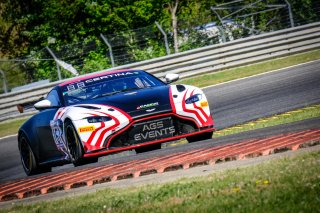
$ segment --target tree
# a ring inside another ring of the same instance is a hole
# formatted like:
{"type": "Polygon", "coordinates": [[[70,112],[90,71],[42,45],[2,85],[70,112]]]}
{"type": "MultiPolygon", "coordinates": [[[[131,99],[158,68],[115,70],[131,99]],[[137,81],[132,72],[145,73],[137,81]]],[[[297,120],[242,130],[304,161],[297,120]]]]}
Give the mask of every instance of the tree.
{"type": "Polygon", "coordinates": [[[178,41],[177,24],[177,15],[176,15],[179,3],[179,0],[175,0],[174,2],[169,2],[168,4],[168,8],[171,14],[172,22],[173,35],[174,41],[174,47],[175,53],[178,53],[179,51],[178,41]]]}
{"type": "Polygon", "coordinates": [[[7,57],[18,56],[24,53],[25,55],[25,49],[28,45],[27,41],[21,36],[21,32],[25,29],[25,23],[20,19],[24,11],[28,10],[28,5],[27,7],[28,0],[24,1],[10,0],[2,0],[0,3],[0,58],[7,57]]]}
{"type": "MultiPolygon", "coordinates": [[[[74,53],[82,52],[81,48],[72,48],[72,44],[79,44],[84,46],[90,42],[101,43],[100,34],[121,38],[118,33],[138,28],[140,36],[151,40],[143,47],[131,45],[130,51],[124,50],[130,58],[141,60],[151,57],[163,55],[160,39],[161,34],[157,35],[150,39],[146,34],[145,27],[154,25],[155,20],[159,22],[166,32],[170,32],[169,38],[176,53],[198,47],[216,43],[216,38],[208,37],[203,28],[210,22],[219,22],[217,17],[209,8],[218,4],[233,2],[235,10],[242,5],[248,5],[259,0],[228,1],[222,0],[124,0],[120,1],[108,0],[95,0],[91,1],[83,0],[1,0],[0,5],[0,58],[15,58],[29,55],[40,58],[50,58],[43,49],[46,45],[60,53],[59,58],[67,60],[79,60],[74,64],[79,64],[79,69],[84,68],[89,72],[109,65],[109,60],[104,58],[107,54],[107,47],[102,43],[98,49],[83,51],[79,57],[75,54],[69,57],[69,52],[74,53]],[[37,52],[44,52],[42,56],[37,56],[37,52]]],[[[249,7],[239,13],[242,17],[232,17],[231,23],[240,23],[233,32],[233,39],[237,32],[239,37],[251,35],[250,28],[255,28],[257,32],[272,31],[288,27],[288,12],[286,7],[281,7],[281,15],[278,10],[270,11],[270,7],[285,4],[285,0],[262,1],[254,7],[249,7]],[[257,12],[262,9],[269,9],[265,12],[248,16],[248,14],[257,12]]],[[[319,20],[319,1],[311,0],[290,0],[296,26],[319,20]]],[[[34,61],[30,69],[25,69],[26,79],[30,81],[49,77],[55,80],[54,76],[50,74],[54,68],[51,61],[42,62],[34,61]]],[[[137,38],[139,33],[135,32],[124,38],[124,43],[137,38]]],[[[230,14],[230,11],[219,11],[224,16],[230,14]]],[[[21,73],[27,63],[18,68],[21,73]]]]}

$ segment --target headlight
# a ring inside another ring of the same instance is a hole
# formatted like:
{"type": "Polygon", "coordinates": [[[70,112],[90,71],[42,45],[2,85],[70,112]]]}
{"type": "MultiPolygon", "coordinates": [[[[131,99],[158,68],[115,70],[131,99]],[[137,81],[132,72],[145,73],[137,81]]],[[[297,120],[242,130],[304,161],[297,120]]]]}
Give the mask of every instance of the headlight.
{"type": "Polygon", "coordinates": [[[190,104],[200,101],[202,99],[202,95],[200,94],[197,94],[193,95],[187,99],[185,101],[186,104],[190,104]]]}
{"type": "Polygon", "coordinates": [[[90,123],[95,123],[106,122],[111,120],[113,119],[107,116],[92,116],[94,117],[90,117],[86,118],[89,124],[90,123]]]}

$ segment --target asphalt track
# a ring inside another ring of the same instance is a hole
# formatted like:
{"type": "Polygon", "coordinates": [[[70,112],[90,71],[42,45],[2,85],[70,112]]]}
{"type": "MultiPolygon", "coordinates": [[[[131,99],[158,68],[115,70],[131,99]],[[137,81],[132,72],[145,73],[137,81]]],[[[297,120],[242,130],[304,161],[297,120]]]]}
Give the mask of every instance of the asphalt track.
{"type": "MultiPolygon", "coordinates": [[[[216,128],[220,129],[242,123],[262,117],[270,116],[276,114],[303,107],[308,105],[320,103],[320,61],[313,62],[261,75],[243,79],[206,88],[204,90],[207,96],[213,115],[216,124],[216,128]]],[[[26,177],[23,171],[20,161],[17,146],[17,142],[16,137],[11,137],[0,140],[0,182],[26,177]]],[[[73,169],[69,164],[67,166],[55,168],[55,172],[73,169]]],[[[181,149],[190,149],[189,144],[178,148],[181,149]]],[[[132,158],[139,157],[139,155],[129,157],[132,158]]],[[[167,150],[160,150],[165,154],[167,150]]],[[[120,161],[125,159],[118,158],[120,161]]],[[[150,156],[152,153],[148,153],[150,156]]]]}

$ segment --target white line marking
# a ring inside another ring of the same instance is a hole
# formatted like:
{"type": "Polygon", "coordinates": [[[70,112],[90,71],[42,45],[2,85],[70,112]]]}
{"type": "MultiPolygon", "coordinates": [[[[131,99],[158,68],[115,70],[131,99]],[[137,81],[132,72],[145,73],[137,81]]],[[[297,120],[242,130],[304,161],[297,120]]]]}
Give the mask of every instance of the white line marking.
{"type": "Polygon", "coordinates": [[[15,135],[11,135],[5,136],[1,138],[0,139],[1,140],[12,137],[16,137],[18,134],[13,134],[15,135]]]}

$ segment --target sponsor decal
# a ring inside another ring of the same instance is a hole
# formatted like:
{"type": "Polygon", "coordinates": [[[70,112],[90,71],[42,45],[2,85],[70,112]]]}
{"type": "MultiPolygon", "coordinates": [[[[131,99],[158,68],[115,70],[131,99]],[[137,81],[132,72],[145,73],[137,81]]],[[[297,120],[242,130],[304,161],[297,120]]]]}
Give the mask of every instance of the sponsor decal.
{"type": "Polygon", "coordinates": [[[191,104],[197,102],[201,99],[201,95],[199,94],[195,94],[197,95],[193,95],[190,97],[185,101],[187,105],[188,104],[191,104]]]}
{"type": "Polygon", "coordinates": [[[71,91],[82,88],[86,86],[84,82],[78,82],[74,84],[71,84],[67,85],[67,90],[70,91],[71,91]]]}
{"type": "Polygon", "coordinates": [[[138,72],[122,72],[120,73],[115,73],[102,76],[96,77],[89,79],[85,79],[87,80],[83,81],[72,83],[68,85],[67,86],[67,90],[70,91],[85,87],[88,84],[100,81],[105,79],[109,79],[111,78],[123,76],[137,75],[140,73],[138,72]]]}
{"type": "Polygon", "coordinates": [[[161,138],[164,136],[171,135],[176,132],[174,126],[165,127],[163,119],[162,121],[158,121],[149,123],[143,125],[141,134],[140,132],[134,135],[134,140],[137,141],[142,141],[147,140],[161,138]]]}
{"type": "Polygon", "coordinates": [[[157,102],[153,102],[155,103],[152,103],[141,105],[136,108],[137,110],[144,109],[157,106],[160,104],[157,102]]]}
{"type": "Polygon", "coordinates": [[[121,72],[123,73],[118,73],[110,74],[103,76],[101,76],[90,79],[85,80],[85,83],[90,83],[98,81],[105,79],[113,78],[114,77],[125,76],[139,74],[138,72],[121,72]]]}
{"type": "Polygon", "coordinates": [[[52,129],[53,138],[58,150],[62,152],[64,155],[64,159],[66,160],[70,160],[69,153],[68,155],[68,150],[66,146],[65,139],[62,129],[63,124],[61,120],[59,119],[57,120],[51,120],[50,123],[51,131],[52,129]]]}
{"type": "Polygon", "coordinates": [[[150,108],[152,109],[147,109],[146,112],[151,112],[155,110],[157,108],[150,108]]]}
{"type": "Polygon", "coordinates": [[[200,103],[200,106],[203,107],[208,107],[208,102],[206,101],[204,101],[200,103]]]}
{"type": "Polygon", "coordinates": [[[91,132],[95,130],[95,127],[92,125],[90,126],[79,127],[78,130],[79,133],[91,132]]]}

